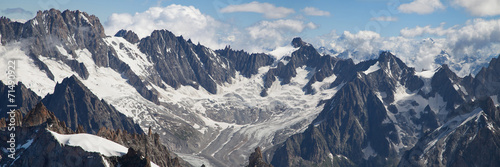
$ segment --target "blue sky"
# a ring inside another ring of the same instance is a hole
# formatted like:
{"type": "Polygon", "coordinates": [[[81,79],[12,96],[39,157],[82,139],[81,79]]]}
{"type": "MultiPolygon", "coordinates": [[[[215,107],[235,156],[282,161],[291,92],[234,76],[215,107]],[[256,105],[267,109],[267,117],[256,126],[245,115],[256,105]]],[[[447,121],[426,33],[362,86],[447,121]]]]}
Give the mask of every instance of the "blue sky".
{"type": "Polygon", "coordinates": [[[162,0],[158,1],[148,0],[144,1],[134,0],[89,0],[85,1],[67,0],[1,0],[0,5],[0,15],[19,21],[31,19],[38,10],[59,9],[81,10],[99,17],[108,35],[112,35],[120,29],[131,29],[141,37],[147,36],[155,29],[166,29],[214,49],[222,48],[228,45],[236,49],[244,49],[250,52],[267,52],[288,45],[293,37],[299,36],[318,47],[323,46],[337,52],[350,51],[359,55],[352,55],[352,59],[363,59],[382,50],[390,50],[412,65],[424,68],[433,68],[432,57],[444,51],[455,57],[473,56],[489,58],[500,53],[500,0],[278,0],[274,1],[264,0],[249,1],[239,0],[162,0]]]}
{"type": "MultiPolygon", "coordinates": [[[[308,0],[279,0],[275,1],[258,1],[272,4],[278,7],[292,8],[295,12],[283,18],[293,18],[304,17],[302,19],[310,21],[318,25],[318,28],[306,32],[301,35],[310,36],[315,36],[328,33],[333,30],[340,32],[347,31],[356,32],[360,30],[369,30],[377,32],[383,36],[398,36],[400,30],[406,27],[425,26],[429,25],[434,26],[439,26],[442,22],[446,22],[445,28],[465,23],[466,20],[477,17],[467,12],[465,8],[454,4],[449,0],[441,0],[445,8],[436,10],[429,14],[407,13],[403,13],[398,10],[399,4],[403,4],[413,2],[411,0],[308,0]],[[329,12],[330,16],[306,16],[301,10],[307,7],[312,7],[324,11],[329,12]],[[387,16],[388,13],[392,17],[397,18],[397,21],[379,21],[373,20],[374,17],[387,16]]],[[[221,13],[220,9],[232,5],[238,5],[252,2],[253,1],[233,0],[170,0],[156,1],[148,0],[144,1],[138,0],[90,0],[86,1],[66,0],[4,0],[0,2],[2,11],[1,15],[14,19],[21,19],[26,20],[32,18],[36,11],[54,8],[62,10],[66,9],[75,10],[80,10],[98,16],[104,24],[112,13],[128,13],[133,14],[137,12],[143,12],[147,10],[151,7],[160,6],[167,6],[171,4],[177,4],[187,6],[193,6],[198,9],[203,13],[211,16],[219,21],[235,24],[235,26],[246,27],[262,20],[274,20],[266,18],[261,14],[250,12],[221,13]],[[20,8],[32,13],[17,14],[9,13],[4,10],[20,8]]],[[[486,18],[498,18],[498,16],[486,16],[486,18]]]]}

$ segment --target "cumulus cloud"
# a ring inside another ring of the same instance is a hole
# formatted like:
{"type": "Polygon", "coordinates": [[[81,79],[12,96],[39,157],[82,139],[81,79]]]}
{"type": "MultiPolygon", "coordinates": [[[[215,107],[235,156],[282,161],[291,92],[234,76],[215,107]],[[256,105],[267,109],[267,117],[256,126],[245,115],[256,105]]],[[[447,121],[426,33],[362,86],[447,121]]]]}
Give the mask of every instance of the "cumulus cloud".
{"type": "Polygon", "coordinates": [[[301,11],[305,13],[305,15],[314,16],[330,16],[330,12],[321,10],[314,7],[306,7],[301,11]]]}
{"type": "Polygon", "coordinates": [[[290,19],[279,19],[281,20],[269,21],[261,21],[249,27],[245,28],[244,33],[239,35],[239,41],[235,41],[234,46],[239,49],[239,48],[244,49],[251,52],[266,52],[278,47],[285,45],[290,43],[291,39],[307,29],[315,29],[319,26],[311,22],[306,22],[298,20],[290,19]]]}
{"type": "Polygon", "coordinates": [[[299,36],[303,32],[310,29],[315,29],[319,26],[314,23],[296,19],[281,19],[269,21],[265,20],[243,28],[221,22],[209,16],[202,13],[193,6],[183,6],[174,4],[166,7],[153,7],[143,12],[137,13],[133,15],[126,13],[117,14],[117,13],[111,15],[105,25],[106,31],[108,35],[112,35],[121,29],[131,30],[137,33],[140,38],[149,36],[153,30],[166,29],[178,36],[182,35],[185,39],[190,38],[194,43],[198,42],[213,49],[221,49],[228,45],[235,49],[243,49],[249,52],[267,52],[273,49],[290,43],[292,37],[299,36]]]}
{"type": "Polygon", "coordinates": [[[379,17],[374,17],[369,20],[376,21],[391,22],[395,22],[399,20],[398,17],[393,17],[389,16],[385,17],[387,16],[383,16],[379,17]]]}
{"type": "Polygon", "coordinates": [[[382,37],[377,33],[370,31],[361,31],[356,33],[352,33],[347,31],[339,35],[334,32],[330,34],[312,40],[318,45],[329,48],[340,54],[338,56],[346,58],[351,58],[356,62],[376,58],[380,50],[387,50],[392,52],[410,66],[414,67],[418,70],[426,69],[427,70],[434,69],[440,65],[435,62],[436,56],[446,53],[448,56],[446,61],[440,63],[447,63],[460,76],[464,76],[470,73],[475,74],[480,67],[489,61],[490,57],[497,56],[500,52],[500,19],[485,20],[485,19],[468,20],[465,24],[445,28],[445,22],[436,27],[427,26],[423,27],[407,28],[401,30],[401,35],[396,37],[382,37]],[[428,35],[435,36],[432,38],[414,38],[424,36],[428,35]]]}
{"type": "Polygon", "coordinates": [[[418,26],[414,28],[406,28],[401,30],[400,34],[405,37],[413,37],[427,35],[439,36],[443,36],[447,41],[447,46],[454,54],[459,55],[472,55],[485,50],[486,49],[491,49],[491,44],[500,43],[500,19],[487,20],[481,19],[476,19],[472,20],[469,20],[462,26],[455,25],[455,26],[448,28],[444,28],[444,22],[438,27],[433,28],[429,26],[422,27],[418,26]]]}
{"type": "Polygon", "coordinates": [[[262,3],[255,1],[249,3],[236,5],[230,5],[225,7],[221,9],[220,10],[221,13],[225,13],[244,12],[250,12],[259,13],[263,14],[265,18],[272,19],[277,19],[286,17],[290,14],[294,13],[296,12],[292,9],[283,7],[276,7],[275,5],[268,3],[262,3]]]}
{"type": "Polygon", "coordinates": [[[115,13],[110,16],[105,24],[106,32],[110,35],[114,35],[118,30],[122,29],[133,30],[141,38],[149,36],[151,32],[155,30],[166,29],[177,35],[183,35],[186,39],[191,38],[193,42],[200,42],[212,48],[219,48],[223,47],[219,38],[225,38],[225,36],[220,34],[221,33],[228,29],[226,25],[216,20],[210,16],[203,14],[196,8],[192,6],[185,6],[173,4],[166,7],[152,7],[141,13],[136,13],[133,15],[126,13],[119,14],[115,13]]]}
{"type": "Polygon", "coordinates": [[[441,0],[414,0],[413,2],[405,4],[401,4],[398,8],[399,11],[403,13],[410,13],[425,14],[429,14],[439,9],[445,9],[445,8],[441,2],[439,1],[441,0]]]}
{"type": "Polygon", "coordinates": [[[452,3],[459,6],[463,7],[470,13],[475,16],[491,16],[500,15],[500,1],[496,0],[453,0],[452,3]]]}
{"type": "MultiPolygon", "coordinates": [[[[467,21],[466,25],[455,30],[453,30],[454,32],[447,35],[447,38],[450,42],[450,47],[452,47],[454,53],[462,53],[471,55],[479,51],[482,51],[486,49],[492,49],[490,44],[496,44],[500,43],[500,19],[493,20],[476,19],[467,21]]],[[[500,52],[497,49],[496,52],[500,52]]]]}
{"type": "Polygon", "coordinates": [[[380,51],[390,51],[401,59],[410,66],[415,67],[419,70],[426,69],[435,69],[438,65],[434,63],[434,57],[441,53],[443,47],[442,43],[446,40],[430,40],[432,39],[417,40],[410,38],[406,38],[401,36],[397,37],[381,37],[378,33],[371,31],[360,31],[356,33],[346,31],[337,36],[335,31],[319,38],[315,40],[319,46],[324,46],[337,52],[339,57],[346,58],[351,58],[356,63],[366,60],[377,58],[380,51]]]}
{"type": "Polygon", "coordinates": [[[454,32],[453,28],[444,29],[445,22],[441,23],[439,27],[432,28],[430,25],[423,27],[417,26],[414,28],[409,28],[407,27],[401,30],[400,31],[400,35],[404,37],[414,37],[427,35],[442,36],[454,32]]]}
{"type": "Polygon", "coordinates": [[[344,42],[346,49],[349,49],[355,52],[359,52],[362,54],[372,54],[377,52],[380,50],[380,46],[376,45],[376,41],[380,40],[381,36],[377,33],[372,31],[361,31],[355,34],[352,33],[348,31],[344,31],[340,38],[341,41],[344,42]]]}

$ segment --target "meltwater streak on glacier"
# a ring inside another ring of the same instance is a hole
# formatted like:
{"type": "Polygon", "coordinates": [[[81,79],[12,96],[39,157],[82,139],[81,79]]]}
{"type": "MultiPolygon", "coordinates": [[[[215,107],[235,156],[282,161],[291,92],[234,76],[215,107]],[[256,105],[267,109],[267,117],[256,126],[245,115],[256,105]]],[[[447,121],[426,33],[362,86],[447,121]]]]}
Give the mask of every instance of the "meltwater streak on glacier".
{"type": "MultiPolygon", "coordinates": [[[[164,89],[152,84],[148,85],[148,89],[155,89],[159,92],[161,105],[157,105],[143,98],[127,81],[123,76],[112,69],[107,67],[98,67],[93,61],[90,53],[86,48],[75,51],[76,55],[74,59],[88,67],[89,78],[85,80],[78,77],[92,92],[114,106],[117,110],[130,117],[144,129],[151,127],[161,135],[165,135],[171,125],[161,121],[166,117],[171,122],[188,124],[198,131],[206,143],[200,145],[191,152],[181,152],[179,156],[196,164],[201,163],[219,165],[242,165],[230,163],[235,162],[245,162],[253,149],[258,146],[265,149],[284,141],[288,136],[303,131],[320,112],[323,105],[318,105],[319,101],[331,98],[340,87],[328,88],[335,79],[335,75],[325,78],[323,82],[317,82],[312,85],[320,92],[313,95],[305,95],[302,89],[307,83],[315,70],[302,67],[297,68],[297,76],[293,78],[290,84],[281,85],[278,80],[274,82],[269,90],[269,96],[262,98],[259,94],[263,87],[263,75],[273,66],[261,67],[259,73],[249,78],[244,77],[238,73],[232,83],[218,86],[218,94],[211,94],[202,88],[198,90],[189,86],[183,86],[177,90],[168,86],[164,89]],[[259,117],[250,123],[239,123],[213,120],[207,113],[222,110],[230,112],[237,112],[250,109],[265,112],[268,117],[259,117]],[[171,106],[176,106],[183,111],[172,110],[171,106]]],[[[44,97],[47,93],[52,93],[56,83],[72,75],[78,76],[68,65],[52,59],[40,56],[40,60],[45,63],[55,76],[55,82],[45,77],[45,72],[39,70],[24,52],[20,48],[20,44],[13,43],[6,46],[0,46],[0,52],[4,53],[6,58],[18,58],[18,66],[24,69],[34,69],[24,71],[19,79],[40,96],[44,97]]],[[[120,60],[128,64],[134,72],[143,80],[147,80],[153,63],[137,48],[137,44],[132,44],[120,37],[108,37],[104,39],[107,44],[115,49],[120,60]]],[[[166,143],[167,147],[175,152],[180,149],[166,143]]],[[[73,58],[64,52],[64,48],[60,47],[59,52],[71,59],[73,58]]],[[[283,52],[289,55],[293,50],[283,52]]]]}

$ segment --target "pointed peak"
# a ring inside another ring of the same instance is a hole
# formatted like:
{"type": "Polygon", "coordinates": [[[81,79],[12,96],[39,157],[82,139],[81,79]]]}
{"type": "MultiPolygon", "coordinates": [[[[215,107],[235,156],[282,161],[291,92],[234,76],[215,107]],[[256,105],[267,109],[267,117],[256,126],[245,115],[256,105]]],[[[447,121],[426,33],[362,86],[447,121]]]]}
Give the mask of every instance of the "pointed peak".
{"type": "Polygon", "coordinates": [[[291,45],[296,48],[306,45],[307,43],[303,41],[302,40],[300,37],[296,37],[292,40],[291,45]]]}
{"type": "Polygon", "coordinates": [[[452,72],[451,70],[447,64],[442,64],[436,71],[436,73],[443,73],[447,75],[448,76],[453,73],[454,74],[453,70],[452,72]]]}
{"type": "Polygon", "coordinates": [[[381,51],[379,54],[379,59],[380,61],[394,59],[399,59],[389,51],[381,51]]]}
{"type": "Polygon", "coordinates": [[[448,65],[449,64],[442,64],[440,68],[438,68],[437,72],[443,71],[446,72],[451,71],[451,70],[448,65]]]}
{"type": "Polygon", "coordinates": [[[36,106],[36,107],[30,110],[26,115],[23,120],[23,126],[28,126],[28,127],[32,126],[36,126],[41,124],[45,122],[56,121],[57,119],[53,113],[48,110],[42,102],[39,102],[36,106]]]}
{"type": "Polygon", "coordinates": [[[129,42],[133,44],[139,42],[139,38],[137,34],[134,32],[130,30],[126,30],[122,29],[121,30],[117,32],[114,36],[117,37],[122,37],[129,42]]]}
{"type": "Polygon", "coordinates": [[[80,87],[84,88],[84,90],[88,90],[88,88],[74,75],[71,76],[64,79],[63,80],[60,84],[56,85],[56,90],[59,85],[66,87],[72,87],[76,85],[78,85],[80,87]]]}
{"type": "Polygon", "coordinates": [[[381,63],[385,64],[388,63],[394,64],[398,66],[402,69],[404,68],[408,68],[408,66],[400,59],[389,51],[381,51],[377,60],[381,63]]]}
{"type": "Polygon", "coordinates": [[[435,74],[434,74],[433,78],[436,77],[441,76],[445,76],[450,79],[453,80],[457,80],[459,77],[451,70],[447,64],[443,64],[442,66],[441,64],[441,67],[437,69],[435,74]]]}
{"type": "Polygon", "coordinates": [[[73,76],[68,77],[64,79],[63,79],[62,83],[69,82],[79,82],[79,80],[75,75],[71,75],[73,76]]]}

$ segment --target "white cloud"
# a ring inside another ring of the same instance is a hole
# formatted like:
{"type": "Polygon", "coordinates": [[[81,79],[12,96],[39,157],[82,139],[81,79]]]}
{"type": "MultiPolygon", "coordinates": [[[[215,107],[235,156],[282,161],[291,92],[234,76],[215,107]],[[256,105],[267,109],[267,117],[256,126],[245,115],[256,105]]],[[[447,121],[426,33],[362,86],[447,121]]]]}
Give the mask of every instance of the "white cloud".
{"type": "Polygon", "coordinates": [[[413,37],[426,35],[443,36],[446,40],[447,46],[451,52],[456,55],[473,55],[478,53],[476,52],[484,52],[485,49],[491,49],[491,44],[500,43],[500,19],[493,20],[476,19],[472,20],[468,20],[463,26],[454,25],[456,26],[444,29],[444,22],[438,27],[433,28],[429,26],[422,27],[418,26],[412,29],[406,28],[400,31],[401,36],[408,37],[413,37]]]}
{"type": "Polygon", "coordinates": [[[417,27],[411,29],[407,27],[403,29],[400,31],[400,35],[404,37],[414,37],[426,35],[443,36],[447,34],[452,33],[454,30],[452,28],[444,29],[444,28],[445,22],[441,23],[439,27],[433,28],[429,25],[424,27],[417,26],[417,27]]]}
{"type": "Polygon", "coordinates": [[[136,13],[133,15],[126,13],[119,14],[115,13],[110,16],[105,24],[106,32],[110,35],[114,35],[119,29],[125,29],[134,31],[140,38],[149,36],[152,31],[157,30],[166,29],[172,32],[176,35],[183,35],[186,39],[190,37],[194,43],[199,42],[212,48],[220,48],[225,47],[219,43],[219,38],[225,37],[219,33],[224,31],[225,29],[229,29],[224,24],[214,19],[210,16],[203,14],[199,10],[192,6],[185,6],[173,4],[166,7],[152,7],[141,13],[136,13]]]}
{"type": "Polygon", "coordinates": [[[323,11],[314,7],[305,7],[305,8],[301,10],[307,15],[312,16],[330,16],[330,12],[326,11],[323,11]]]}
{"type": "Polygon", "coordinates": [[[342,54],[338,56],[345,58],[351,58],[356,63],[370,59],[376,59],[380,51],[386,50],[392,52],[410,66],[416,67],[417,70],[426,69],[433,69],[438,66],[434,62],[434,57],[440,53],[443,47],[441,43],[445,40],[431,40],[427,39],[423,40],[416,40],[411,38],[399,37],[381,37],[378,33],[371,31],[361,31],[357,33],[353,33],[346,31],[339,36],[334,32],[330,33],[314,41],[319,41],[319,45],[326,46],[330,49],[342,54]]]}
{"type": "Polygon", "coordinates": [[[182,35],[186,39],[190,38],[194,43],[199,42],[201,44],[213,49],[220,49],[228,45],[235,49],[243,49],[249,52],[267,52],[277,47],[289,44],[293,37],[300,36],[301,33],[309,29],[315,29],[319,26],[312,22],[308,22],[297,19],[281,19],[270,21],[261,21],[247,27],[242,28],[237,26],[223,23],[209,16],[202,13],[196,8],[192,6],[174,5],[164,7],[153,7],[143,12],[137,13],[133,15],[125,13],[121,14],[112,14],[105,24],[105,29],[108,35],[112,35],[121,29],[133,30],[141,38],[149,36],[153,30],[166,29],[178,36],[182,35]]]}
{"type": "MultiPolygon", "coordinates": [[[[141,13],[132,14],[112,14],[105,25],[106,31],[111,35],[120,29],[127,29],[132,30],[142,37],[148,36],[155,29],[167,29],[177,35],[183,35],[186,39],[191,38],[194,42],[198,42],[213,49],[218,49],[228,45],[235,49],[243,49],[249,52],[266,52],[285,45],[289,45],[292,38],[300,35],[305,41],[310,42],[316,46],[325,46],[338,52],[348,51],[348,57],[353,58],[355,62],[378,57],[379,50],[390,50],[404,61],[418,70],[423,69],[432,69],[438,66],[434,62],[434,58],[443,51],[450,53],[455,60],[463,60],[466,56],[478,58],[476,62],[484,62],[490,55],[497,55],[500,51],[500,19],[493,20],[476,19],[467,21],[464,25],[457,25],[445,29],[445,23],[435,27],[427,26],[423,27],[405,28],[400,31],[400,37],[382,37],[377,33],[370,31],[362,31],[355,33],[346,31],[340,34],[333,32],[324,36],[317,37],[312,40],[302,34],[308,30],[316,29],[319,25],[300,19],[281,19],[270,21],[260,21],[248,27],[243,28],[222,23],[202,13],[197,9],[191,6],[171,5],[166,7],[153,7],[141,13]],[[424,40],[416,38],[427,35],[437,36],[437,38],[424,40]]],[[[461,70],[460,75],[466,75],[470,70],[461,70]]],[[[392,20],[385,17],[384,20],[392,20]]]]}
{"type": "Polygon", "coordinates": [[[369,20],[375,21],[379,21],[390,22],[394,22],[398,21],[398,18],[397,17],[393,17],[389,16],[388,17],[382,16],[380,17],[374,17],[369,20]]]}
{"type": "MultiPolygon", "coordinates": [[[[454,53],[460,53],[467,54],[471,55],[482,51],[492,49],[492,44],[500,44],[500,19],[494,20],[475,19],[467,21],[466,25],[458,29],[454,30],[456,33],[451,33],[447,35],[447,38],[450,42],[450,46],[453,50],[454,53]]],[[[496,50],[498,55],[499,50],[496,50]]]]}
{"type": "Polygon", "coordinates": [[[311,22],[306,23],[302,21],[298,20],[288,19],[279,19],[281,20],[269,21],[261,21],[252,26],[245,28],[244,34],[240,34],[240,38],[232,45],[239,49],[245,49],[250,52],[266,52],[278,47],[285,45],[290,43],[291,39],[307,29],[315,29],[319,26],[311,22]]]}
{"type": "Polygon", "coordinates": [[[500,52],[500,19],[484,20],[486,19],[476,19],[467,21],[464,25],[456,25],[449,28],[444,28],[445,22],[436,27],[427,26],[423,27],[407,28],[401,30],[401,36],[395,37],[382,37],[377,33],[369,31],[361,31],[357,33],[343,32],[340,36],[333,32],[324,36],[314,39],[313,44],[326,47],[334,50],[339,53],[344,52],[349,54],[341,55],[352,59],[357,62],[378,57],[379,50],[389,50],[410,66],[414,67],[418,70],[425,69],[433,69],[439,66],[435,61],[436,56],[443,51],[450,55],[449,59],[445,61],[458,75],[463,76],[476,72],[482,63],[487,63],[492,56],[497,56],[500,52]],[[425,35],[430,35],[436,37],[422,39],[413,37],[420,37],[425,35]]]}
{"type": "Polygon", "coordinates": [[[237,5],[230,5],[221,9],[220,12],[224,13],[245,12],[249,12],[260,13],[264,15],[264,17],[271,19],[277,19],[286,17],[290,14],[294,13],[296,12],[292,9],[283,7],[276,7],[275,5],[268,3],[262,3],[254,1],[249,3],[237,5]]]}
{"type": "Polygon", "coordinates": [[[401,4],[398,8],[399,11],[403,13],[410,13],[425,14],[429,14],[439,9],[445,9],[445,8],[441,2],[439,1],[441,0],[414,0],[413,2],[405,4],[401,4]]]}
{"type": "Polygon", "coordinates": [[[496,0],[453,0],[452,2],[456,5],[463,7],[470,13],[475,16],[491,16],[500,15],[500,1],[496,0]]]}
{"type": "Polygon", "coordinates": [[[377,45],[374,45],[376,40],[377,41],[381,38],[380,34],[377,33],[372,31],[361,31],[355,34],[353,34],[348,31],[344,31],[340,38],[345,44],[346,49],[349,49],[355,52],[359,52],[362,54],[372,54],[378,52],[379,48],[377,45]]]}

